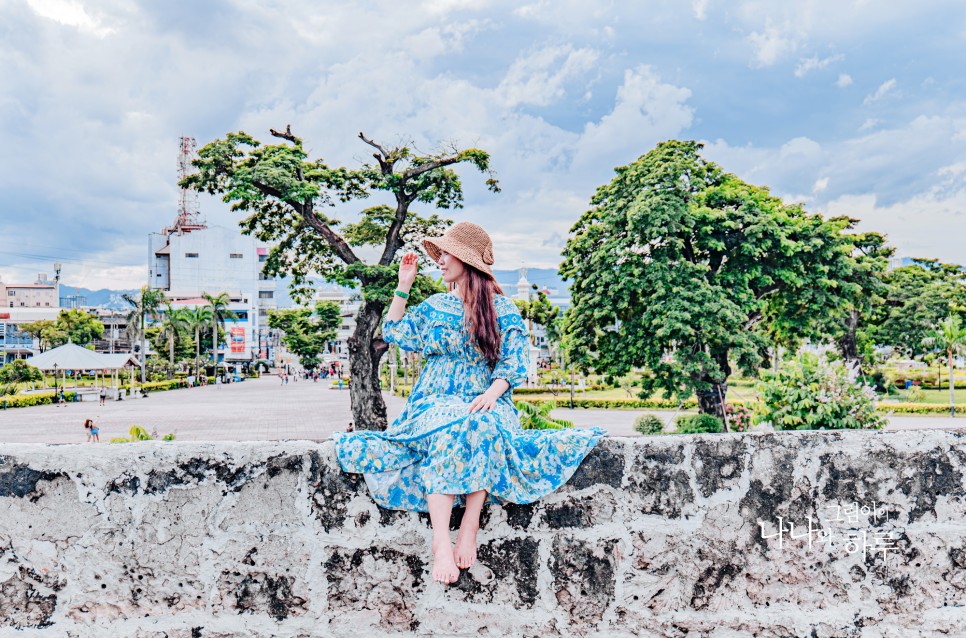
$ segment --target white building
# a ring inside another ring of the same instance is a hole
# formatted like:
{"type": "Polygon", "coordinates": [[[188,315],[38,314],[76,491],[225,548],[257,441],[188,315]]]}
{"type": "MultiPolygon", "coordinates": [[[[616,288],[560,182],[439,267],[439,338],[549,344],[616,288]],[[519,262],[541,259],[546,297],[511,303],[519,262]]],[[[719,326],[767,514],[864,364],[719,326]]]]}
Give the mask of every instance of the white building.
{"type": "Polygon", "coordinates": [[[362,304],[361,292],[331,284],[322,284],[317,288],[313,298],[313,304],[323,301],[337,302],[341,308],[342,323],[338,329],[337,335],[332,344],[332,351],[323,355],[323,360],[327,363],[339,362],[344,370],[348,370],[349,360],[348,340],[356,328],[356,316],[362,304]]]}
{"type": "Polygon", "coordinates": [[[221,344],[219,359],[229,362],[237,362],[271,358],[267,324],[268,311],[277,307],[275,296],[276,284],[274,278],[264,276],[261,271],[269,250],[268,245],[249,235],[244,235],[236,228],[217,226],[192,225],[179,228],[167,228],[149,235],[149,286],[162,290],[173,304],[188,307],[204,304],[203,294],[227,293],[231,301],[230,308],[240,319],[225,326],[229,334],[228,343],[221,344]]]}

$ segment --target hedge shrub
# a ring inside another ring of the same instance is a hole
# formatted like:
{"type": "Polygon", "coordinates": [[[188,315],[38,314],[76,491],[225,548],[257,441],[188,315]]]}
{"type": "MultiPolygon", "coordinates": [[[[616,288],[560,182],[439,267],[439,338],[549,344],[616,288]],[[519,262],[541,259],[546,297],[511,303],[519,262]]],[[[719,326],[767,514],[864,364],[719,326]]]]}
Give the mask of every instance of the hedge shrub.
{"type": "Polygon", "coordinates": [[[723,423],[718,417],[707,414],[700,414],[690,415],[681,415],[676,419],[677,433],[719,433],[723,431],[723,423]]]}
{"type": "Polygon", "coordinates": [[[643,435],[650,435],[661,434],[664,429],[664,422],[658,417],[652,414],[649,414],[640,416],[635,420],[633,429],[643,435]]]}
{"type": "MultiPolygon", "coordinates": [[[[946,415],[950,414],[950,406],[947,404],[932,404],[903,402],[899,403],[880,403],[878,405],[878,411],[887,413],[891,412],[898,415],[902,414],[917,415],[917,414],[926,415],[934,414],[939,415],[946,415]]],[[[957,415],[966,414],[966,405],[955,405],[955,412],[957,415]]]]}
{"type": "MultiPolygon", "coordinates": [[[[0,409],[5,405],[8,408],[33,407],[31,406],[54,404],[55,393],[51,392],[49,393],[27,394],[12,395],[0,398],[0,409]]],[[[75,400],[76,392],[72,391],[64,392],[67,401],[72,402],[75,400]]]]}
{"type": "MultiPolygon", "coordinates": [[[[575,408],[612,409],[668,409],[672,410],[679,408],[679,402],[674,400],[656,399],[610,399],[588,398],[575,398],[573,402],[575,408]]],[[[680,404],[682,409],[697,409],[697,400],[689,399],[680,404]]],[[[565,399],[559,400],[559,407],[564,408],[569,407],[569,400],[565,399]]],[[[539,403],[540,399],[520,399],[526,402],[539,403]]]]}

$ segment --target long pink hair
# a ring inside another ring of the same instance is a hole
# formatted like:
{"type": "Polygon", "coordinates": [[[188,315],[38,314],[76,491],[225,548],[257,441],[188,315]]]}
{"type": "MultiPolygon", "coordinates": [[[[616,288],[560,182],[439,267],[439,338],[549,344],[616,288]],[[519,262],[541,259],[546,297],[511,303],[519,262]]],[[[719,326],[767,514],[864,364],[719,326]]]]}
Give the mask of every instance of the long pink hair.
{"type": "Polygon", "coordinates": [[[503,293],[502,289],[493,279],[474,267],[464,263],[465,273],[463,286],[464,318],[469,332],[477,349],[481,352],[491,368],[495,367],[501,356],[501,337],[495,309],[494,295],[503,293]]]}

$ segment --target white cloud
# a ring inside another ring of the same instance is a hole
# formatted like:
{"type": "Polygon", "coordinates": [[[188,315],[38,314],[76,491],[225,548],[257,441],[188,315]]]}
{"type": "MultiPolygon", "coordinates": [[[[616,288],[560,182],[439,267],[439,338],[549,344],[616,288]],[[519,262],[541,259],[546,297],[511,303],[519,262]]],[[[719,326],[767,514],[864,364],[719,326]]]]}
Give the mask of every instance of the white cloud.
{"type": "MultiPolygon", "coordinates": [[[[887,62],[902,23],[912,46],[943,31],[927,26],[937,13],[936,4],[861,3],[826,0],[745,0],[727,5],[700,0],[683,3],[618,3],[608,0],[501,0],[421,0],[416,3],[327,3],[287,0],[285,12],[257,0],[202,3],[141,0],[0,0],[7,31],[0,43],[0,133],[9,152],[0,155],[0,188],[5,198],[0,244],[19,245],[40,237],[36,254],[80,256],[91,277],[102,277],[95,269],[119,267],[117,282],[142,274],[145,234],[172,221],[177,199],[174,162],[179,134],[195,134],[201,144],[240,128],[268,142],[267,128],[293,124],[312,156],[352,167],[372,157],[354,134],[360,129],[388,144],[412,142],[429,152],[445,141],[487,149],[504,189],[498,196],[486,192],[478,174],[463,166],[466,208],[442,214],[477,221],[501,235],[497,258],[502,267],[559,264],[555,234],[563,239],[597,187],[612,180],[614,166],[627,164],[662,140],[702,135],[718,139],[704,154],[750,182],[770,186],[776,194],[823,207],[849,196],[875,195],[874,210],[895,212],[900,202],[957,198],[964,174],[956,168],[966,161],[966,94],[954,81],[954,64],[925,45],[917,48],[934,81],[907,92],[901,105],[889,98],[923,79],[887,62]],[[836,62],[844,51],[857,78],[895,78],[875,104],[877,122],[855,130],[871,113],[853,96],[806,90],[793,73],[823,75],[842,89],[854,83],[836,62]],[[674,45],[693,35],[686,51],[674,45]],[[905,113],[925,114],[910,122],[905,113]]],[[[209,223],[233,224],[238,218],[215,198],[201,198],[209,223]]],[[[350,221],[360,207],[385,200],[376,196],[338,209],[338,217],[350,221]]],[[[937,0],[947,17],[965,14],[952,0],[937,0]]],[[[5,278],[14,261],[0,253],[5,278]]],[[[964,235],[966,222],[942,238],[964,235]]],[[[40,272],[28,263],[25,277],[40,272]]]]}
{"type": "Polygon", "coordinates": [[[859,132],[863,132],[871,130],[877,126],[882,123],[882,120],[875,118],[867,118],[863,123],[858,129],[859,132]]]}
{"type": "Polygon", "coordinates": [[[64,25],[74,27],[83,32],[102,38],[114,32],[114,29],[106,26],[89,14],[81,3],[75,0],[27,0],[28,6],[38,15],[64,25]]]}
{"type": "Polygon", "coordinates": [[[866,97],[863,103],[867,105],[879,101],[889,94],[894,92],[897,85],[897,79],[893,78],[884,82],[878,87],[874,93],[866,97]]]}
{"type": "Polygon", "coordinates": [[[650,66],[642,65],[633,70],[629,69],[624,72],[624,82],[618,90],[614,108],[598,122],[587,124],[578,145],[574,166],[586,171],[593,166],[598,172],[607,167],[606,162],[630,162],[660,141],[676,136],[691,126],[694,109],[685,103],[692,96],[689,89],[663,82],[650,66]]]}
{"type": "Polygon", "coordinates": [[[961,240],[964,216],[962,211],[966,210],[966,192],[961,191],[954,196],[943,199],[936,199],[933,193],[927,192],[887,205],[881,204],[874,194],[846,195],[830,202],[824,207],[828,215],[845,214],[859,218],[858,230],[862,232],[874,231],[885,234],[889,243],[896,247],[899,256],[910,257],[933,258],[952,263],[966,264],[961,240]]]}
{"type": "Polygon", "coordinates": [[[776,25],[767,20],[763,30],[752,33],[747,37],[754,50],[752,66],[757,68],[772,66],[781,59],[794,52],[799,48],[799,39],[795,30],[790,23],[786,22],[781,25],[776,25]]]}
{"type": "Polygon", "coordinates": [[[599,56],[597,52],[588,48],[575,49],[569,45],[544,48],[519,58],[513,63],[497,89],[504,105],[510,107],[522,104],[540,106],[545,106],[556,101],[564,95],[567,81],[580,76],[592,69],[599,56]]]}
{"type": "Polygon", "coordinates": [[[692,0],[692,10],[694,17],[698,20],[704,20],[707,16],[707,10],[711,0],[692,0]]]}
{"type": "Polygon", "coordinates": [[[780,158],[784,160],[791,158],[796,158],[813,159],[821,156],[822,148],[820,144],[806,137],[797,137],[783,144],[780,150],[780,158]]]}
{"type": "Polygon", "coordinates": [[[853,84],[853,78],[848,74],[843,73],[838,76],[836,83],[836,86],[840,88],[845,88],[853,84]]]}
{"type": "Polygon", "coordinates": [[[812,57],[800,60],[794,72],[795,77],[801,78],[813,71],[825,69],[832,64],[843,59],[844,55],[839,54],[820,59],[817,55],[812,57]]]}

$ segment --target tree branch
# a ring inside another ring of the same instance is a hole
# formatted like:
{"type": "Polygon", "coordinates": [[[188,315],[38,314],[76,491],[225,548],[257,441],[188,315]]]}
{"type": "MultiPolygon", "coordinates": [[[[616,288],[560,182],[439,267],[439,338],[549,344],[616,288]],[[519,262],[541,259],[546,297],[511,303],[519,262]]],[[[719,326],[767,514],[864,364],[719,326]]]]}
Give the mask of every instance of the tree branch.
{"type": "Polygon", "coordinates": [[[297,209],[305,221],[323,237],[332,248],[338,257],[347,264],[357,263],[361,261],[351,248],[339,234],[334,231],[316,215],[311,204],[304,204],[297,209]]]}
{"type": "Polygon", "coordinates": [[[382,157],[387,159],[389,158],[389,154],[381,145],[370,139],[365,136],[363,132],[359,132],[358,136],[362,141],[378,150],[382,157]]]}
{"type": "Polygon", "coordinates": [[[403,182],[426,172],[445,166],[457,163],[464,159],[457,156],[449,156],[408,169],[402,174],[403,182]]]}
{"type": "Polygon", "coordinates": [[[338,257],[347,264],[355,263],[361,261],[344,239],[334,231],[314,213],[314,209],[311,202],[306,203],[285,199],[277,189],[257,181],[251,183],[264,194],[275,198],[291,207],[300,214],[304,221],[320,234],[332,248],[338,257]]]}
{"type": "Polygon", "coordinates": [[[291,126],[289,123],[286,127],[285,132],[282,132],[272,128],[270,128],[270,133],[272,136],[287,140],[298,146],[302,146],[302,140],[291,133],[291,126]]]}

